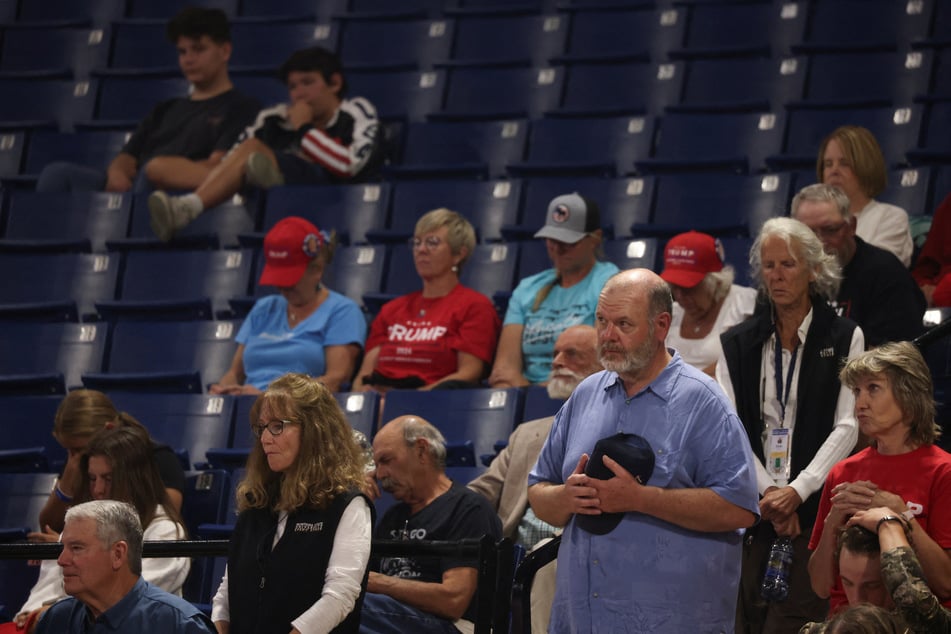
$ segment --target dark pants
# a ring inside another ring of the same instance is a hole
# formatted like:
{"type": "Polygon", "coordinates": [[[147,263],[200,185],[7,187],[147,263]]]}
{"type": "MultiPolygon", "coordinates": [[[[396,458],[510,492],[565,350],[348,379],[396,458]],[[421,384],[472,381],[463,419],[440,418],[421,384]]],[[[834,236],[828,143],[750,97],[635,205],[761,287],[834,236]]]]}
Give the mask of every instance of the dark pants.
{"type": "Polygon", "coordinates": [[[804,527],[801,535],[793,541],[794,553],[790,577],[790,592],[786,601],[775,603],[767,602],[760,597],[760,587],[772,543],[776,535],[770,522],[763,522],[750,530],[744,540],[742,569],[737,607],[736,634],[797,634],[802,626],[811,621],[820,622],[825,620],[828,613],[828,601],[815,595],[811,588],[807,566],[810,554],[808,543],[813,526],[804,527]]]}

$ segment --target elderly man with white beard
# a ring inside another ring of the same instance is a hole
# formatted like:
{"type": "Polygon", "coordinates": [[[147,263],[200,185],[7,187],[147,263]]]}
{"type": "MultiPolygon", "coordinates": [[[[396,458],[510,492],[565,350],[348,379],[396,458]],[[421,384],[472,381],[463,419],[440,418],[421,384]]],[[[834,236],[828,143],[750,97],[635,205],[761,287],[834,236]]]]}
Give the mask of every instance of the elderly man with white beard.
{"type": "MultiPolygon", "coordinates": [[[[509,438],[509,443],[493,461],[486,472],[468,484],[469,488],[485,496],[492,504],[500,516],[504,535],[530,549],[541,540],[555,535],[556,529],[535,516],[528,504],[527,485],[528,474],[538,456],[554,420],[552,416],[521,423],[509,438]]],[[[603,369],[598,360],[596,331],[593,326],[577,325],[565,329],[555,342],[551,373],[547,386],[548,395],[554,399],[566,400],[582,380],[603,369]]]]}

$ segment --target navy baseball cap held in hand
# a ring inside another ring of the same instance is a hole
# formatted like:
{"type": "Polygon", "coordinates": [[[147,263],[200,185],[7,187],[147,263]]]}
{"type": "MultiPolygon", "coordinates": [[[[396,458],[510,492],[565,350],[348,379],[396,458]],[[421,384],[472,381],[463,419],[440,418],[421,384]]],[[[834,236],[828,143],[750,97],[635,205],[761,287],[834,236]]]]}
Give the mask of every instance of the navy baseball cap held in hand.
{"type": "MultiPolygon", "coordinates": [[[[655,462],[653,449],[647,440],[636,434],[619,433],[598,440],[585,469],[585,474],[593,478],[605,480],[615,477],[614,473],[601,460],[605,455],[613,459],[643,484],[649,480],[653,472],[655,462]]],[[[599,515],[590,515],[576,514],[576,520],[578,527],[593,534],[602,535],[609,533],[619,524],[624,513],[603,513],[599,515]]]]}

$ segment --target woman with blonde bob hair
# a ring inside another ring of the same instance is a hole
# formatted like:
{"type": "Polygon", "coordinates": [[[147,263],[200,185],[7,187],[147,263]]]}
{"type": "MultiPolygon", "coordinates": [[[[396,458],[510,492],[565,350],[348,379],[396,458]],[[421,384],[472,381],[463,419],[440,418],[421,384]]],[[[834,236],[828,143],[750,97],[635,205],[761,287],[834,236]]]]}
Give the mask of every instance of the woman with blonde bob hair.
{"type": "Polygon", "coordinates": [[[857,219],[856,235],[865,241],[895,254],[906,267],[910,266],[913,248],[907,211],[901,208],[874,199],[885,190],[887,183],[887,165],[879,145],[871,132],[863,127],[848,125],[835,129],[820,144],[816,165],[817,182],[838,187],[848,196],[850,203],[850,212],[857,219]]]}
{"type": "Polygon", "coordinates": [[[490,366],[495,352],[500,323],[495,307],[486,296],[460,283],[460,271],[475,249],[476,239],[474,228],[460,213],[444,208],[439,208],[423,214],[416,223],[414,235],[410,242],[416,272],[422,283],[422,289],[399,297],[384,305],[373,322],[366,340],[366,353],[354,384],[354,390],[419,389],[477,387],[490,366]]]}
{"type": "Polygon", "coordinates": [[[911,528],[913,547],[933,591],[944,602],[951,596],[951,455],[934,445],[941,431],[935,422],[932,378],[924,359],[914,344],[908,342],[886,343],[847,362],[840,373],[842,383],[850,388],[855,396],[855,411],[860,430],[868,439],[870,446],[834,466],[826,479],[810,547],[814,551],[808,563],[812,586],[818,596],[830,596],[830,610],[834,612],[845,603],[835,566],[835,538],[854,513],[876,507],[888,507],[897,515],[906,518],[911,528]]]}
{"type": "Polygon", "coordinates": [[[227,569],[213,601],[212,618],[220,632],[288,631],[293,632],[357,632],[366,581],[372,529],[372,503],[360,492],[364,479],[362,451],[354,439],[352,430],[332,394],[322,385],[303,374],[288,374],[275,380],[251,407],[251,430],[259,439],[248,457],[246,478],[237,487],[238,520],[230,543],[227,569]],[[301,562],[306,562],[307,574],[301,576],[301,562]]]}

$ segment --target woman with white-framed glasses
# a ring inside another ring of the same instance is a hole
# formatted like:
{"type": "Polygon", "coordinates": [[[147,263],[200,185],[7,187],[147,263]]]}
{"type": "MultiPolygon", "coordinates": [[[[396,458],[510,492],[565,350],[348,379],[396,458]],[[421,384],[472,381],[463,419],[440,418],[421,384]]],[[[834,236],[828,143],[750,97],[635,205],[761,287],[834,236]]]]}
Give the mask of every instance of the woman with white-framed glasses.
{"type": "Polygon", "coordinates": [[[245,478],[237,487],[238,518],[231,540],[226,571],[213,601],[212,618],[219,632],[356,632],[366,585],[373,519],[371,503],[362,493],[364,459],[345,417],[330,391],[304,374],[288,374],[272,382],[251,408],[250,427],[257,439],[249,455],[245,478]]]}
{"type": "Polygon", "coordinates": [[[422,281],[422,289],[397,298],[385,304],[373,322],[365,345],[366,353],[354,384],[354,390],[423,389],[458,387],[476,387],[491,366],[500,327],[497,311],[488,297],[461,284],[459,279],[461,268],[474,250],[476,241],[474,227],[460,214],[443,207],[424,214],[417,222],[410,244],[417,273],[422,281]]]}

